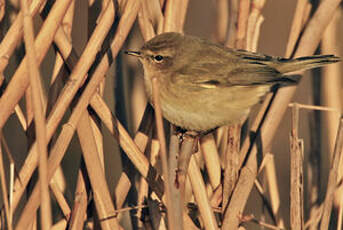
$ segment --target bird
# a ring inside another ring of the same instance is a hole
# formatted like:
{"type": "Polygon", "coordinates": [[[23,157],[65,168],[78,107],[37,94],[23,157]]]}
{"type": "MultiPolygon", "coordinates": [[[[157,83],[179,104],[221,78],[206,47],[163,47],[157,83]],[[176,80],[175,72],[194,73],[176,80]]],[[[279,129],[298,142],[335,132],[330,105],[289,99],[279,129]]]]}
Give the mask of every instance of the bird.
{"type": "Polygon", "coordinates": [[[244,50],[233,49],[211,41],[194,36],[173,32],[168,32],[157,35],[143,44],[139,51],[128,51],[124,53],[138,58],[142,64],[144,73],[144,84],[148,100],[152,105],[152,79],[157,78],[159,83],[160,101],[163,117],[171,123],[184,130],[202,133],[213,130],[221,126],[239,123],[248,116],[252,106],[260,102],[266,94],[275,87],[279,87],[297,84],[300,78],[293,75],[284,75],[296,71],[309,69],[340,61],[339,57],[332,55],[318,55],[302,57],[293,59],[271,56],[244,50]]]}

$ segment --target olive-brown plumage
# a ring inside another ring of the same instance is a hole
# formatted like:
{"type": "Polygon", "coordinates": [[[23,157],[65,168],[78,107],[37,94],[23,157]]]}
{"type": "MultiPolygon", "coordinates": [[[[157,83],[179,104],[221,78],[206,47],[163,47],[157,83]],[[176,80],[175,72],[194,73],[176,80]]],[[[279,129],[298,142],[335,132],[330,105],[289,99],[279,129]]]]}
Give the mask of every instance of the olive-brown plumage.
{"type": "Polygon", "coordinates": [[[175,125],[188,130],[203,132],[220,126],[238,122],[248,114],[252,106],[260,101],[263,96],[275,85],[287,85],[296,83],[297,79],[282,74],[312,68],[339,61],[338,57],[331,55],[321,55],[289,59],[274,57],[242,50],[231,49],[204,39],[172,32],[158,35],[144,44],[139,52],[128,51],[127,54],[137,56],[143,65],[145,87],[148,98],[152,101],[152,92],[151,79],[156,76],[159,80],[161,108],[164,117],[175,125]]]}

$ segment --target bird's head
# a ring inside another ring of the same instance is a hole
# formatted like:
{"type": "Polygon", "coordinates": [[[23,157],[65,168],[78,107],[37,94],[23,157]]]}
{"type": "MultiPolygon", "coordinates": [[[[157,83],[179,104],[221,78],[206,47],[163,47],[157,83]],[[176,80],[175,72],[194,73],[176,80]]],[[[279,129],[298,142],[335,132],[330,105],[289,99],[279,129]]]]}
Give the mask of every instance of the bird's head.
{"type": "Polygon", "coordinates": [[[171,32],[167,32],[156,36],[144,44],[140,51],[126,51],[126,54],[138,57],[142,64],[144,69],[145,73],[164,73],[172,71],[182,67],[186,61],[188,50],[191,50],[190,44],[188,40],[189,38],[179,33],[171,32]]]}

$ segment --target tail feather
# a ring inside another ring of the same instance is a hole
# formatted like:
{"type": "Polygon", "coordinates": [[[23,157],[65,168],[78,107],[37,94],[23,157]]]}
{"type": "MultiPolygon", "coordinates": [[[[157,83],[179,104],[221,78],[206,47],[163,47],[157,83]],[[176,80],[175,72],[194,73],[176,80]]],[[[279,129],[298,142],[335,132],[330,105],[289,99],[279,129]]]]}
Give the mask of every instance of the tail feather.
{"type": "Polygon", "coordinates": [[[281,73],[285,73],[294,72],[299,70],[303,70],[310,69],[323,66],[327,64],[334,63],[341,61],[342,60],[338,57],[333,55],[313,55],[315,56],[298,57],[300,58],[292,59],[278,59],[279,63],[275,68],[281,73]]]}

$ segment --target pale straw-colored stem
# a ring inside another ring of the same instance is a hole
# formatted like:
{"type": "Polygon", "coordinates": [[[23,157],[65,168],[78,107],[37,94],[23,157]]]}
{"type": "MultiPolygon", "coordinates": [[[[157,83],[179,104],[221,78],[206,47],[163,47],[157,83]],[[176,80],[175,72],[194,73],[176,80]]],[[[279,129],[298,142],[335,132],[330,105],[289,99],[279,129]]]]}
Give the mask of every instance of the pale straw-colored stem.
{"type": "MultiPolygon", "coordinates": [[[[243,217],[244,219],[248,219],[243,221],[246,222],[251,222],[255,223],[260,226],[261,226],[261,228],[269,229],[274,230],[284,230],[284,228],[281,228],[277,226],[272,225],[261,220],[259,220],[253,217],[249,216],[247,217],[243,217]]],[[[240,227],[239,230],[241,230],[240,227]]]]}
{"type": "Polygon", "coordinates": [[[297,106],[292,107],[292,130],[290,136],[290,221],[291,229],[300,230],[304,229],[304,219],[303,206],[304,205],[303,196],[303,150],[301,142],[298,137],[299,110],[297,106]]]}
{"type": "Polygon", "coordinates": [[[265,167],[266,171],[267,182],[268,186],[268,190],[270,194],[270,201],[272,210],[275,217],[276,217],[277,225],[280,228],[285,228],[283,219],[280,212],[280,198],[279,187],[276,172],[276,168],[275,164],[274,155],[272,154],[266,154],[266,157],[269,156],[269,161],[267,162],[265,167]]]}
{"type": "Polygon", "coordinates": [[[31,96],[32,105],[35,124],[35,133],[37,145],[36,149],[39,153],[39,178],[41,182],[40,184],[41,204],[41,210],[40,214],[41,226],[43,230],[50,230],[52,223],[52,219],[50,199],[49,190],[49,182],[47,176],[47,147],[46,126],[45,115],[43,105],[43,101],[41,100],[42,88],[41,78],[38,65],[36,61],[37,60],[34,41],[34,36],[33,21],[28,8],[27,1],[23,0],[21,2],[21,8],[23,15],[24,36],[26,53],[27,61],[26,63],[29,75],[30,82],[31,96]]]}
{"type": "Polygon", "coordinates": [[[338,171],[341,158],[342,160],[343,148],[343,117],[342,115],[339,122],[339,126],[337,131],[336,140],[334,151],[331,162],[331,166],[328,179],[327,190],[325,198],[323,205],[323,211],[320,226],[320,230],[324,230],[328,229],[332,210],[332,206],[334,197],[334,193],[337,187],[338,179],[337,181],[338,175],[338,171]]]}
{"type": "MultiPolygon", "coordinates": [[[[13,223],[13,194],[14,188],[13,190],[14,184],[14,179],[17,178],[20,180],[19,174],[18,173],[16,169],[15,161],[13,157],[13,155],[10,150],[6,140],[5,137],[1,131],[0,131],[1,147],[3,148],[7,158],[9,161],[10,178],[9,179],[8,197],[9,211],[9,219],[10,219],[9,223],[13,223]]],[[[5,196],[5,193],[3,193],[4,195],[2,196],[5,196]]]]}
{"type": "Polygon", "coordinates": [[[303,23],[304,13],[306,6],[307,0],[298,0],[297,3],[293,19],[292,25],[290,31],[287,45],[286,49],[286,53],[285,55],[286,57],[290,57],[291,56],[293,51],[302,29],[303,29],[303,23]]]}
{"type": "Polygon", "coordinates": [[[165,14],[163,31],[166,32],[182,32],[182,30],[186,14],[186,12],[188,4],[188,0],[168,0],[166,3],[165,10],[165,14]]]}
{"type": "MultiPolygon", "coordinates": [[[[253,52],[256,52],[257,50],[260,32],[261,26],[264,20],[264,17],[261,15],[260,15],[257,20],[255,30],[254,28],[254,33],[252,35],[251,46],[247,49],[253,52]]],[[[249,45],[248,43],[247,45],[249,45]]]]}
{"type": "Polygon", "coordinates": [[[60,208],[63,214],[66,219],[69,219],[71,211],[66,199],[63,194],[63,193],[59,187],[59,185],[53,180],[52,180],[49,185],[52,192],[53,193],[56,200],[59,205],[60,208]]]}
{"type": "Polygon", "coordinates": [[[198,165],[196,159],[193,154],[191,158],[190,163],[188,170],[188,174],[192,187],[194,196],[197,203],[202,220],[204,224],[205,229],[210,230],[217,230],[218,228],[216,220],[209,200],[207,194],[204,182],[198,165]]]}
{"type": "Polygon", "coordinates": [[[141,32],[145,41],[149,40],[157,34],[161,33],[163,31],[164,17],[161,10],[160,2],[157,0],[143,0],[141,9],[138,15],[138,20],[141,32]]]}
{"type": "Polygon", "coordinates": [[[224,43],[226,40],[227,33],[228,27],[228,22],[229,16],[228,9],[229,1],[227,0],[216,0],[216,23],[215,40],[220,43],[224,43]]]}
{"type": "MultiPolygon", "coordinates": [[[[228,220],[226,224],[230,224],[227,229],[236,229],[238,226],[240,221],[237,215],[242,212],[256,177],[257,169],[257,146],[254,141],[253,148],[252,146],[246,166],[241,171],[241,173],[237,183],[236,189],[233,194],[231,200],[234,201],[229,204],[228,210],[231,216],[230,220],[228,220]]],[[[323,33],[325,28],[332,18],[335,11],[341,1],[337,0],[328,0],[322,2],[313,16],[304,32],[299,44],[299,47],[295,53],[295,57],[303,56],[312,54],[317,46],[323,33]]],[[[270,146],[273,137],[291,99],[295,92],[296,87],[287,87],[279,90],[276,95],[269,110],[267,115],[264,120],[257,140],[262,141],[264,147],[270,146]]]]}
{"type": "Polygon", "coordinates": [[[50,230],[65,230],[67,226],[67,224],[68,224],[66,219],[62,219],[60,220],[52,226],[50,230]]]}
{"type": "MultiPolygon", "coordinates": [[[[104,63],[104,61],[100,62],[98,67],[94,74],[92,79],[89,83],[80,99],[78,104],[75,108],[68,124],[70,124],[63,127],[61,134],[52,150],[49,160],[49,178],[54,172],[54,171],[59,164],[67,147],[67,146],[70,141],[76,126],[78,119],[86,107],[88,103],[87,102],[96,89],[98,84],[102,79],[104,77],[103,73],[106,72],[106,68],[108,68],[108,63],[106,58],[104,63]]],[[[121,32],[121,37],[116,36],[112,47],[113,51],[113,55],[116,55],[130,28],[125,23],[125,27],[121,26],[120,27],[121,23],[119,23],[119,30],[126,30],[121,32]]],[[[35,189],[32,194],[25,209],[27,210],[34,209],[37,198],[37,189],[35,189]]],[[[144,161],[144,158],[138,159],[137,160],[136,155],[132,154],[132,151],[127,151],[130,153],[129,158],[133,160],[134,163],[139,164],[144,161]]],[[[127,149],[122,145],[124,140],[126,141],[130,136],[126,133],[126,138],[119,138],[121,144],[124,150],[127,149]]],[[[132,18],[136,15],[129,14],[131,15],[122,15],[122,19],[126,19],[127,16],[132,18]]],[[[120,133],[126,132],[122,126],[118,127],[120,133]]],[[[146,173],[143,175],[148,175],[149,164],[146,169],[143,173],[146,173]]],[[[137,13],[138,5],[135,5],[137,13]]],[[[130,1],[130,2],[135,4],[135,1],[130,1]]],[[[110,128],[113,129],[112,122],[110,128]]],[[[103,108],[100,108],[101,112],[102,112],[103,108]]],[[[132,146],[131,142],[128,146],[132,146]]]]}
{"type": "MultiPolygon", "coordinates": [[[[330,65],[323,67],[323,73],[321,88],[322,93],[321,95],[321,99],[326,106],[339,112],[337,113],[325,113],[325,122],[326,124],[323,132],[327,134],[325,139],[327,140],[329,152],[332,154],[334,150],[334,148],[339,121],[339,117],[342,112],[343,99],[342,86],[342,65],[330,65]]],[[[323,39],[321,44],[321,48],[323,53],[334,53],[341,57],[342,53],[338,53],[341,42],[338,38],[339,23],[342,18],[342,12],[340,11],[336,13],[333,21],[329,25],[324,34],[323,39]]],[[[342,202],[341,202],[343,195],[343,185],[341,184],[335,193],[334,206],[342,210],[342,202]]],[[[339,166],[338,173],[338,181],[343,179],[343,160],[339,166]]],[[[339,218],[343,218],[342,216],[339,218]]]]}
{"type": "Polygon", "coordinates": [[[340,111],[337,109],[332,107],[322,106],[310,105],[298,103],[291,103],[290,102],[289,107],[293,108],[292,107],[296,106],[300,109],[313,110],[329,112],[332,112],[338,115],[340,114],[340,111]]]}
{"type": "MultiPolygon", "coordinates": [[[[224,213],[227,207],[230,198],[233,190],[236,184],[239,172],[239,156],[240,142],[241,124],[236,124],[228,127],[228,135],[227,148],[224,154],[224,178],[222,186],[223,186],[222,205],[222,209],[224,213]]],[[[224,214],[225,219],[227,215],[224,214]]]]}
{"type": "Polygon", "coordinates": [[[162,166],[162,173],[164,181],[164,187],[166,204],[168,221],[168,228],[174,230],[178,229],[182,229],[182,221],[176,219],[174,214],[180,210],[175,210],[175,205],[172,201],[172,196],[171,186],[173,186],[173,183],[171,183],[168,164],[167,150],[163,125],[162,111],[161,110],[159,89],[158,80],[157,78],[153,78],[152,81],[153,97],[153,101],[155,112],[157,132],[158,137],[160,145],[160,154],[162,166]]]}
{"type": "Polygon", "coordinates": [[[260,0],[256,1],[252,1],[251,6],[251,12],[248,19],[247,28],[246,45],[246,49],[250,51],[256,52],[258,43],[259,33],[260,28],[261,24],[263,21],[262,10],[265,4],[266,0],[260,0]]]}
{"type": "Polygon", "coordinates": [[[149,8],[148,10],[149,5],[148,0],[143,0],[142,6],[138,14],[138,21],[140,29],[141,32],[145,41],[147,41],[154,37],[156,34],[155,30],[154,29],[154,25],[153,25],[151,16],[149,13],[149,8]]]}
{"type": "Polygon", "coordinates": [[[239,3],[238,20],[236,38],[235,44],[235,48],[240,49],[246,49],[247,47],[246,39],[247,31],[247,26],[250,10],[250,4],[251,4],[250,0],[241,0],[239,3]]]}
{"type": "Polygon", "coordinates": [[[6,3],[5,0],[1,0],[0,3],[0,21],[2,21],[5,14],[6,3]]]}
{"type": "MultiPolygon", "coordinates": [[[[12,216],[10,212],[9,203],[7,186],[6,179],[5,170],[4,166],[3,159],[2,145],[0,143],[0,172],[1,186],[2,196],[5,213],[7,224],[7,228],[10,230],[14,229],[13,228],[12,223],[12,216]]],[[[2,134],[1,135],[2,137],[2,134]]]]}
{"type": "Polygon", "coordinates": [[[225,45],[232,48],[235,46],[237,25],[238,15],[239,1],[237,0],[229,0],[229,22],[228,35],[227,40],[225,45]]]}
{"type": "MultiPolygon", "coordinates": [[[[47,138],[49,141],[56,129],[58,124],[64,113],[68,107],[83,79],[78,76],[85,76],[95,57],[97,52],[102,44],[102,39],[104,39],[107,33],[106,33],[110,28],[114,19],[114,12],[113,8],[109,7],[106,16],[102,17],[103,22],[98,25],[95,30],[91,38],[89,43],[80,59],[79,63],[74,69],[70,77],[70,81],[74,84],[67,84],[65,89],[60,96],[61,101],[60,99],[56,104],[52,112],[49,116],[47,122],[47,138]]],[[[14,207],[16,207],[25,187],[35,168],[37,162],[38,156],[37,152],[35,149],[36,144],[34,143],[24,164],[20,172],[20,177],[22,181],[22,184],[17,180],[15,184],[15,189],[16,191],[14,199],[14,207]]]]}
{"type": "Polygon", "coordinates": [[[338,230],[342,229],[343,225],[343,196],[340,196],[340,203],[338,205],[336,204],[338,207],[338,215],[337,226],[337,230],[338,230]]]}
{"type": "Polygon", "coordinates": [[[77,125],[77,131],[81,146],[82,150],[83,159],[84,159],[93,194],[98,217],[100,222],[101,228],[108,230],[116,229],[120,229],[120,227],[117,218],[113,217],[115,213],[114,206],[110,195],[105,177],[104,171],[100,159],[96,145],[96,143],[91,125],[90,120],[91,119],[88,113],[83,113],[77,125]]]}
{"type": "Polygon", "coordinates": [[[212,133],[200,138],[200,146],[207,170],[208,170],[210,182],[214,190],[220,185],[221,177],[221,172],[220,161],[217,148],[216,146],[214,137],[212,133]]]}
{"type": "Polygon", "coordinates": [[[86,188],[86,182],[84,178],[84,175],[81,168],[80,170],[79,168],[78,173],[77,181],[74,200],[73,207],[71,211],[71,215],[69,221],[69,226],[68,230],[75,230],[82,229],[84,225],[84,220],[86,216],[88,203],[88,200],[86,188]]]}
{"type": "Polygon", "coordinates": [[[95,95],[90,102],[93,108],[101,119],[105,126],[107,127],[111,134],[115,136],[119,143],[121,147],[135,166],[142,176],[148,180],[150,186],[159,197],[161,198],[163,194],[163,189],[161,186],[161,178],[156,175],[156,171],[154,169],[149,163],[148,159],[144,155],[139,149],[132,139],[123,126],[115,117],[100,96],[95,95]]]}
{"type": "MultiPolygon", "coordinates": [[[[7,65],[10,57],[21,40],[22,39],[23,31],[23,26],[22,11],[21,13],[20,11],[15,20],[8,31],[7,32],[5,36],[2,40],[0,44],[0,73],[2,73],[7,65]]],[[[30,6],[30,12],[32,16],[36,14],[42,5],[45,1],[43,0],[33,0],[30,6]]]]}
{"type": "MultiPolygon", "coordinates": [[[[8,118],[11,114],[15,106],[23,95],[25,91],[29,84],[29,79],[27,76],[28,72],[26,67],[27,63],[27,56],[20,64],[0,100],[0,107],[2,108],[0,111],[0,127],[3,127],[8,118]]],[[[41,63],[51,44],[53,40],[55,34],[63,17],[71,2],[71,0],[64,1],[59,1],[54,4],[37,37],[35,41],[35,48],[37,60],[36,59],[37,64],[41,63]]]]}
{"type": "MultiPolygon", "coordinates": [[[[49,114],[51,111],[51,109],[58,99],[59,93],[62,88],[62,83],[63,79],[66,79],[66,75],[68,74],[63,58],[59,53],[56,53],[55,61],[50,82],[47,104],[43,106],[45,106],[46,114],[49,114]],[[57,76],[59,79],[56,80],[57,76]]],[[[62,27],[71,42],[71,35],[74,15],[75,5],[75,1],[73,1],[70,6],[65,15],[62,21],[62,27]]],[[[51,184],[56,183],[56,186],[52,187],[51,185],[51,190],[53,191],[55,196],[60,196],[55,192],[61,192],[65,191],[66,187],[66,180],[63,171],[61,167],[59,167],[54,176],[51,184]]],[[[56,201],[60,201],[59,203],[62,210],[66,211],[66,208],[64,208],[64,202],[62,201],[62,197],[56,201]]],[[[52,145],[56,136],[53,136],[51,142],[50,140],[49,146],[53,146],[52,145]]]]}

